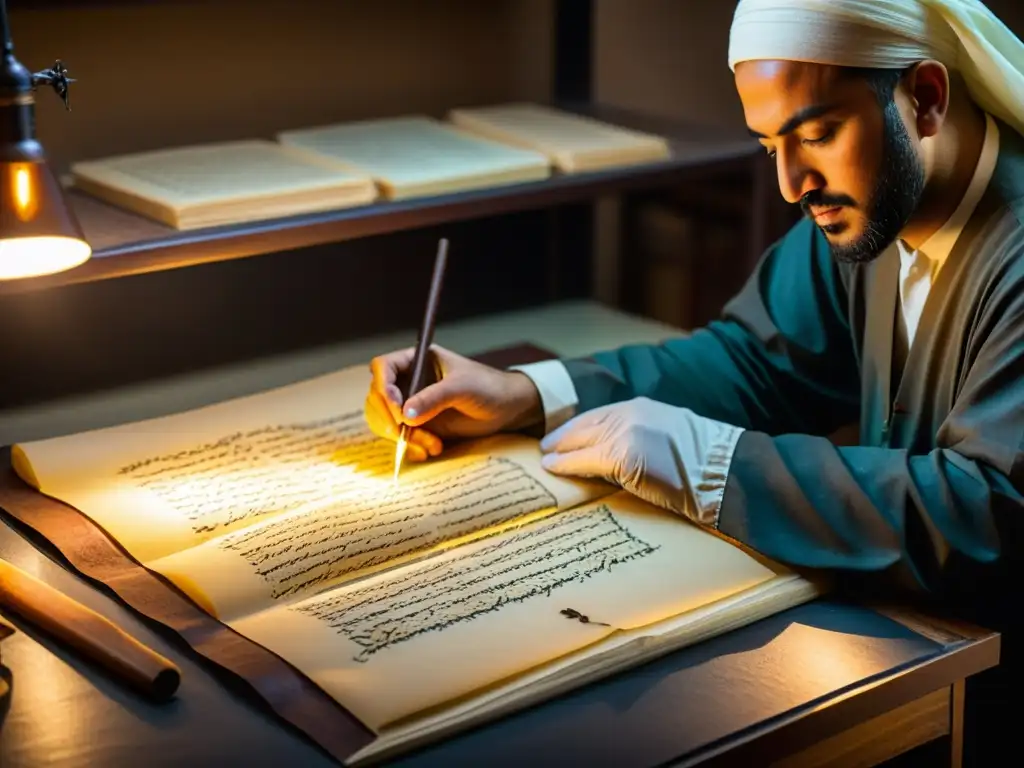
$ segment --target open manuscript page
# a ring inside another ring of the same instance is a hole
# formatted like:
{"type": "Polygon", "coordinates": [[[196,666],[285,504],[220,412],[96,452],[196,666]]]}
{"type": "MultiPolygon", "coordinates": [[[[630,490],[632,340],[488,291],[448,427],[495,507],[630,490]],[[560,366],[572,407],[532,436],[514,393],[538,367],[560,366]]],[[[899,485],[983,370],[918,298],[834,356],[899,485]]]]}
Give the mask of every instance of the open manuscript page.
{"type": "Polygon", "coordinates": [[[476,692],[571,653],[588,649],[599,652],[602,641],[744,592],[774,579],[778,573],[726,541],[622,492],[554,515],[536,518],[427,560],[412,563],[229,623],[240,632],[289,660],[375,730],[476,692]]]}
{"type": "Polygon", "coordinates": [[[382,736],[366,752],[391,750],[511,707],[632,664],[659,648],[677,647],[811,599],[817,592],[796,576],[691,523],[604,484],[555,477],[542,469],[536,439],[504,435],[464,444],[437,461],[407,469],[397,487],[392,484],[394,444],[372,437],[361,414],[370,372],[361,366],[265,393],[159,419],[14,446],[15,469],[31,484],[89,516],[140,562],[170,579],[231,628],[286,660],[382,736]]]}
{"type": "Polygon", "coordinates": [[[550,515],[603,495],[609,489],[601,484],[570,481],[547,474],[540,465],[540,454],[535,440],[508,436],[479,442],[443,460],[404,470],[399,486],[392,483],[389,463],[387,476],[353,477],[326,501],[275,516],[148,563],[149,567],[167,576],[210,612],[226,622],[277,603],[293,601],[336,584],[454,547],[479,536],[488,536],[505,525],[529,517],[550,515]]]}
{"type": "Polygon", "coordinates": [[[566,509],[609,492],[608,485],[559,479],[540,468],[537,441],[517,436],[497,437],[449,451],[446,459],[406,470],[398,487],[391,483],[395,444],[372,436],[365,424],[361,407],[369,382],[369,372],[361,366],[283,388],[168,417],[15,446],[15,468],[32,486],[88,515],[140,562],[166,575],[219,618],[236,617],[283,600],[291,600],[362,573],[426,555],[466,537],[524,516],[566,509]]]}

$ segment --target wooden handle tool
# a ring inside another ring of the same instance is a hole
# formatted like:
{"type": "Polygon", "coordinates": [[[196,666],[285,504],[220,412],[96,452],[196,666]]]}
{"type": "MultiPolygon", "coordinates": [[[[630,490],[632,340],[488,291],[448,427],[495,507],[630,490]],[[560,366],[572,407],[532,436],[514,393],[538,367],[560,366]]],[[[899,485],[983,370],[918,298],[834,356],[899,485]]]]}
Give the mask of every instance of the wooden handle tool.
{"type": "Polygon", "coordinates": [[[180,683],[180,671],[173,663],[133,638],[104,617],[6,561],[0,559],[0,605],[66,645],[73,651],[102,668],[118,680],[156,701],[166,701],[174,695],[180,683]]]}
{"type": "MultiPolygon", "coordinates": [[[[446,268],[448,248],[448,239],[442,238],[439,242],[426,306],[416,348],[411,376],[407,382],[399,382],[399,387],[402,391],[403,403],[433,382],[428,361],[433,340],[437,312],[446,268]]],[[[394,470],[394,482],[397,484],[408,442],[409,428],[404,422],[400,428],[399,435],[396,446],[396,454],[394,470]]]]}

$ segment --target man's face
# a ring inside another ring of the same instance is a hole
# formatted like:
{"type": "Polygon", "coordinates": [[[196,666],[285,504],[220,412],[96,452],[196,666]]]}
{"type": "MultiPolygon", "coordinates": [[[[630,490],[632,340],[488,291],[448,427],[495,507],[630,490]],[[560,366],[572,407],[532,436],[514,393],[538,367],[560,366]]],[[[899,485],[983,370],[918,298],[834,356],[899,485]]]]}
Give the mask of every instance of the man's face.
{"type": "Polygon", "coordinates": [[[869,262],[895,241],[917,207],[925,185],[925,173],[913,139],[909,136],[897,100],[883,109],[875,92],[865,80],[837,67],[786,61],[743,62],[736,67],[736,82],[748,127],[776,161],[780,190],[787,201],[800,204],[803,211],[824,232],[838,261],[869,262]]]}

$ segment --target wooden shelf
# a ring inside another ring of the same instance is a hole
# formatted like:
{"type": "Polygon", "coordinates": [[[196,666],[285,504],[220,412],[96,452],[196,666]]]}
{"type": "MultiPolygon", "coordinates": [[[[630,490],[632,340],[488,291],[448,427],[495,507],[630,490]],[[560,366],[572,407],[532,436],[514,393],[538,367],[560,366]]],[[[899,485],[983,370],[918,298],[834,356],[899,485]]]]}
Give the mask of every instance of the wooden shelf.
{"type": "Polygon", "coordinates": [[[544,181],[507,185],[482,190],[369,205],[333,211],[183,232],[115,207],[73,190],[68,197],[94,250],[94,257],[79,268],[47,277],[0,282],[0,294],[9,294],[247,257],[411,229],[576,202],[633,190],[670,186],[710,174],[746,169],[760,148],[746,136],[726,135],[705,126],[680,125],[611,108],[562,106],[580,114],[587,114],[627,127],[655,132],[670,137],[673,152],[669,160],[603,171],[554,176],[544,181]]]}

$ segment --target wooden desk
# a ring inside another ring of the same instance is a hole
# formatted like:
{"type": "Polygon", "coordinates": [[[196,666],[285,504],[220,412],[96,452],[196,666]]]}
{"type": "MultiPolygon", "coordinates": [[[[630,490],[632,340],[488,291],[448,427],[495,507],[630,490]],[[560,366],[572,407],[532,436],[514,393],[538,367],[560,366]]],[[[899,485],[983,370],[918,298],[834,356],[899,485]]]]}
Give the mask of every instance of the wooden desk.
{"type": "MultiPolygon", "coordinates": [[[[824,599],[778,615],[396,761],[411,768],[436,765],[613,765],[617,766],[770,765],[783,767],[872,765],[913,746],[941,739],[950,765],[957,765],[964,679],[997,663],[999,636],[979,630],[901,623],[864,607],[824,599]]],[[[167,706],[150,705],[14,621],[24,631],[3,643],[3,660],[11,675],[11,697],[0,708],[0,764],[7,768],[34,766],[332,765],[316,747],[269,716],[259,702],[232,692],[229,682],[171,639],[52,561],[7,524],[0,525],[0,555],[105,615],[182,666],[183,680],[178,699],[167,706]]],[[[196,377],[188,382],[168,382],[0,416],[0,432],[5,442],[161,413],[259,389],[360,360],[409,340],[398,337],[196,377]]],[[[523,315],[497,317],[438,330],[438,341],[468,354],[522,339],[544,345],[564,355],[582,354],[597,347],[658,340],[674,331],[589,304],[570,304],[523,315]]]]}
{"type": "MultiPolygon", "coordinates": [[[[868,609],[820,600],[781,614],[396,761],[399,766],[597,766],[776,766],[780,768],[868,766],[910,747],[945,737],[950,756],[958,749],[964,678],[996,663],[999,639],[986,634],[938,643],[868,609]]],[[[147,703],[37,636],[23,632],[3,642],[4,663],[11,671],[12,695],[0,709],[0,765],[8,768],[105,766],[300,765],[309,768],[334,764],[317,749],[264,713],[259,703],[231,693],[212,672],[195,662],[194,657],[42,555],[5,525],[0,526],[0,554],[97,610],[179,664],[184,676],[177,700],[163,707],[147,703]]]]}

